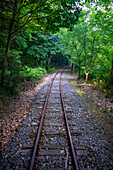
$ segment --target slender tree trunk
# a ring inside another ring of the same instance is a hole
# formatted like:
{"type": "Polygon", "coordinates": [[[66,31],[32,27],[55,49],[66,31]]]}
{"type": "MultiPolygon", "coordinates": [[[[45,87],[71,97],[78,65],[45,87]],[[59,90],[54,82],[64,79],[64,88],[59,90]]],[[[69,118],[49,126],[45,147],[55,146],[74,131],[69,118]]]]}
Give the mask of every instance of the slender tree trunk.
{"type": "Polygon", "coordinates": [[[38,66],[40,67],[41,65],[41,60],[40,58],[38,66]]]}
{"type": "Polygon", "coordinates": [[[75,66],[73,63],[73,73],[74,75],[74,70],[75,66]]]}
{"type": "Polygon", "coordinates": [[[71,71],[73,71],[73,62],[71,66],[71,71]]]}
{"type": "Polygon", "coordinates": [[[58,55],[57,58],[57,68],[59,66],[58,59],[58,55]]]}
{"type": "Polygon", "coordinates": [[[35,66],[37,66],[37,56],[35,59],[35,66]]]}
{"type": "Polygon", "coordinates": [[[46,67],[46,63],[43,64],[44,68],[46,67]]]}
{"type": "Polygon", "coordinates": [[[5,55],[3,59],[3,63],[2,70],[1,79],[2,81],[1,83],[4,87],[5,75],[8,65],[7,61],[8,57],[8,52],[10,47],[11,35],[9,34],[7,41],[6,50],[5,51],[5,55]]]}
{"type": "Polygon", "coordinates": [[[81,71],[81,60],[79,60],[79,72],[78,79],[82,78],[81,77],[81,73],[80,75],[81,71]]]}
{"type": "Polygon", "coordinates": [[[86,83],[88,79],[89,72],[84,74],[86,74],[86,83]]]}
{"type": "Polygon", "coordinates": [[[85,33],[84,42],[84,47],[85,59],[85,69],[86,67],[86,35],[85,33]]]}
{"type": "Polygon", "coordinates": [[[60,57],[60,60],[59,61],[61,66],[61,55],[60,57]]]}
{"type": "Polygon", "coordinates": [[[113,74],[113,61],[112,59],[112,64],[110,76],[109,76],[107,84],[107,89],[109,86],[109,84],[113,74]]]}
{"type": "Polygon", "coordinates": [[[50,64],[52,56],[50,55],[50,51],[49,53],[49,60],[47,64],[50,66],[50,64]]]}
{"type": "Polygon", "coordinates": [[[91,58],[89,67],[88,72],[90,72],[90,69],[92,65],[92,62],[94,50],[94,46],[95,38],[96,36],[93,37],[93,42],[91,54],[91,58]]]}
{"type": "Polygon", "coordinates": [[[51,60],[49,60],[47,64],[49,67],[50,65],[51,60]]]}
{"type": "Polygon", "coordinates": [[[84,71],[85,72],[86,78],[86,83],[88,79],[89,72],[86,72],[86,67],[84,71]]]}
{"type": "Polygon", "coordinates": [[[8,61],[7,63],[9,48],[10,48],[10,44],[12,36],[11,31],[12,33],[13,26],[15,19],[14,21],[16,10],[17,12],[17,0],[15,0],[14,6],[13,9],[13,14],[12,18],[10,22],[8,35],[7,42],[6,46],[5,55],[3,59],[3,64],[1,77],[2,81],[1,83],[4,87],[5,75],[8,65],[8,61]]]}

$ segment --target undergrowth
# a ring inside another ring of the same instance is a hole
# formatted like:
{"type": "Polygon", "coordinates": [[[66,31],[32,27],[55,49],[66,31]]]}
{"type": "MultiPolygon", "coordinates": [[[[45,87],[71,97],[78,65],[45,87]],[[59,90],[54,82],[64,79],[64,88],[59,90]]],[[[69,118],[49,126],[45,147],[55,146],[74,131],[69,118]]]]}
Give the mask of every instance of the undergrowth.
{"type": "MultiPolygon", "coordinates": [[[[3,86],[0,86],[0,97],[4,104],[8,102],[6,101],[10,102],[11,98],[13,97],[13,98],[18,96],[23,88],[23,86],[25,86],[29,84],[34,85],[42,80],[43,77],[47,72],[45,68],[37,67],[38,68],[33,68],[26,66],[24,66],[24,67],[20,69],[22,70],[14,70],[16,71],[12,73],[11,71],[6,71],[5,77],[5,81],[3,86]]],[[[49,72],[55,71],[55,68],[50,68],[49,72]]]]}

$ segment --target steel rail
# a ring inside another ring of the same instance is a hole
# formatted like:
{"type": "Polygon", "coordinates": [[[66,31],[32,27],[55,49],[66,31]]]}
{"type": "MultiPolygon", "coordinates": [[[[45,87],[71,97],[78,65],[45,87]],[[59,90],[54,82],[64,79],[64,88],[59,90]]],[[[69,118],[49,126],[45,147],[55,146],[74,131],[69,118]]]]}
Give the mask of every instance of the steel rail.
{"type": "Polygon", "coordinates": [[[59,85],[60,87],[60,93],[61,99],[62,107],[64,114],[65,121],[68,134],[69,141],[71,148],[72,156],[74,164],[75,169],[78,170],[79,170],[79,168],[76,156],[73,144],[70,130],[67,117],[66,111],[65,107],[62,93],[61,80],[62,72],[63,72],[62,70],[60,77],[60,81],[59,85]]]}
{"type": "Polygon", "coordinates": [[[61,70],[61,69],[57,71],[53,79],[52,80],[50,87],[46,96],[46,101],[45,99],[44,107],[42,113],[41,121],[40,122],[39,129],[38,129],[36,138],[35,143],[33,150],[32,157],[29,170],[33,170],[34,165],[35,157],[39,143],[41,135],[43,125],[44,119],[45,114],[48,102],[48,100],[52,86],[56,76],[61,70]]]}

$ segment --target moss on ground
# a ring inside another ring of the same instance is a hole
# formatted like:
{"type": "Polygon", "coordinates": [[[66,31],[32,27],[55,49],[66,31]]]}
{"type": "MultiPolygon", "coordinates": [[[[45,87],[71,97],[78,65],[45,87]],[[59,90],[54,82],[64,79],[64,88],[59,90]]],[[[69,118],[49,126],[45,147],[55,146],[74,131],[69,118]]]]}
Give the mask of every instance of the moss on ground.
{"type": "MultiPolygon", "coordinates": [[[[70,82],[74,87],[77,93],[82,97],[84,93],[85,94],[86,93],[82,90],[77,88],[78,86],[77,81],[73,80],[70,81],[70,82]]],[[[79,87],[84,87],[81,85],[79,85],[79,87]]]]}

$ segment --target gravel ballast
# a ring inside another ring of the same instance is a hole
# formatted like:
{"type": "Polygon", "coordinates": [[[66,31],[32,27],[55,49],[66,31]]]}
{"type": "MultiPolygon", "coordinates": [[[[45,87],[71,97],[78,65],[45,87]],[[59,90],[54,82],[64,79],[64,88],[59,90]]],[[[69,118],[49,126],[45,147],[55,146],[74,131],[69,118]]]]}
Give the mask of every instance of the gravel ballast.
{"type": "MultiPolygon", "coordinates": [[[[62,75],[62,84],[63,96],[67,113],[69,123],[72,134],[74,145],[76,152],[80,169],[92,169],[113,170],[113,140],[112,125],[104,119],[94,110],[88,105],[87,100],[83,100],[81,96],[77,93],[74,87],[70,82],[73,78],[72,76],[65,72],[62,75]]],[[[39,126],[40,118],[46,93],[52,77],[54,76],[52,74],[49,80],[46,85],[43,86],[41,90],[37,94],[36,99],[32,103],[31,108],[31,112],[29,112],[23,122],[21,122],[19,127],[16,129],[16,133],[12,139],[11,143],[7,147],[1,154],[0,169],[8,169],[12,170],[14,169],[18,170],[27,169],[29,165],[29,162],[33,144],[33,141],[35,137],[35,134],[39,126]]],[[[53,157],[51,161],[55,161],[55,157],[53,157]]]]}

